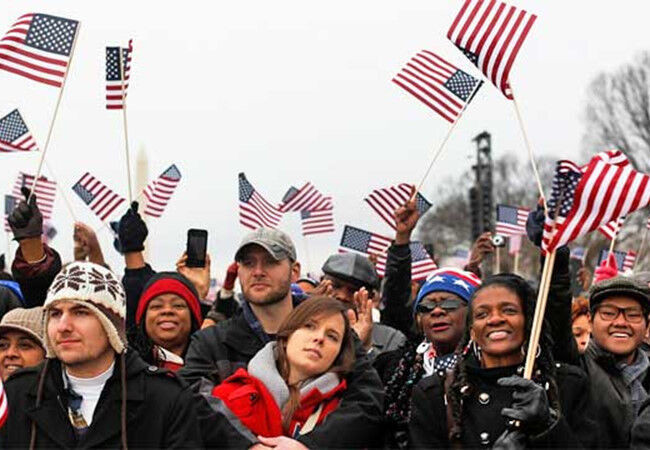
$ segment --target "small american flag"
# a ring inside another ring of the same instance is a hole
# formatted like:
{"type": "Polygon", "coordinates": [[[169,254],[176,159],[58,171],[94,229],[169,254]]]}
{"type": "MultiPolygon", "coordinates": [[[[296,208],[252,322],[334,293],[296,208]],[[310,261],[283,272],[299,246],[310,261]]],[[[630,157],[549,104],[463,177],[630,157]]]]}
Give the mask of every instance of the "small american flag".
{"type": "Polygon", "coordinates": [[[429,50],[422,50],[414,56],[398,74],[391,80],[437,113],[446,120],[452,123],[456,120],[481,86],[482,82],[456,67],[429,50]]]}
{"type": "Polygon", "coordinates": [[[262,227],[276,228],[282,217],[282,212],[270,203],[260,195],[246,178],[245,173],[239,173],[239,189],[240,223],[248,228],[255,229],[262,227]]]}
{"type": "Polygon", "coordinates": [[[522,244],[523,239],[523,235],[521,234],[516,234],[518,235],[513,235],[509,236],[508,243],[508,249],[509,255],[513,256],[520,252],[522,244]]]}
{"type": "Polygon", "coordinates": [[[128,48],[114,47],[106,47],[106,109],[123,109],[123,99],[126,97],[129,84],[133,48],[131,39],[128,44],[128,48]]]}
{"type": "Polygon", "coordinates": [[[309,182],[299,189],[291,187],[283,197],[283,203],[278,207],[282,212],[303,211],[308,211],[330,209],[332,208],[332,204],[331,197],[325,196],[309,182]]]}
{"type": "Polygon", "coordinates": [[[103,221],[104,221],[126,200],[114,192],[87,171],[72,188],[73,190],[92,211],[103,221]]]}
{"type": "Polygon", "coordinates": [[[11,228],[8,222],[8,217],[13,211],[19,203],[19,199],[13,196],[9,195],[5,195],[4,200],[5,200],[4,205],[4,228],[5,232],[11,232],[11,228]]]}
{"type": "MultiPolygon", "coordinates": [[[[44,219],[51,220],[54,203],[56,196],[57,182],[48,180],[45,176],[40,176],[33,193],[36,195],[38,207],[42,214],[44,219]]],[[[34,182],[34,176],[20,172],[17,177],[12,190],[12,195],[19,199],[23,199],[24,197],[21,191],[22,186],[31,189],[34,182]]]]}
{"type": "Polygon", "coordinates": [[[335,228],[333,214],[333,208],[312,211],[306,210],[300,211],[301,219],[301,227],[303,236],[314,234],[318,234],[334,232],[335,228]]]}
{"type": "Polygon", "coordinates": [[[570,249],[570,258],[579,260],[583,261],[585,256],[585,251],[586,251],[585,247],[577,246],[576,246],[570,249]]]}
{"type": "Polygon", "coordinates": [[[625,218],[626,217],[622,217],[616,220],[611,221],[599,227],[598,230],[599,232],[610,240],[614,239],[618,233],[624,222],[625,218]]]}
{"type": "Polygon", "coordinates": [[[496,222],[495,233],[507,236],[514,236],[526,234],[526,223],[530,210],[525,208],[502,204],[498,204],[496,210],[496,222]]]}
{"type": "MultiPolygon", "coordinates": [[[[395,229],[396,225],[394,215],[395,210],[404,205],[410,198],[414,186],[406,183],[400,183],[402,184],[374,190],[364,200],[391,228],[395,229]]],[[[416,193],[416,206],[421,216],[425,214],[432,205],[421,193],[416,193]]]]}
{"type": "Polygon", "coordinates": [[[0,119],[0,152],[33,151],[38,151],[37,145],[22,117],[18,110],[16,109],[0,119]]]}
{"type": "MultiPolygon", "coordinates": [[[[636,258],[636,252],[632,251],[627,252],[623,251],[614,250],[613,252],[616,262],[618,270],[622,273],[633,269],[636,258]]],[[[597,265],[600,266],[607,258],[609,253],[609,249],[600,249],[597,265]]]]}
{"type": "Polygon", "coordinates": [[[0,69],[16,74],[41,83],[57,87],[62,86],[70,59],[74,43],[79,27],[79,21],[37,13],[30,13],[19,17],[6,34],[0,41],[0,69]]]}
{"type": "Polygon", "coordinates": [[[181,179],[181,174],[176,165],[172,164],[169,168],[164,171],[159,177],[148,184],[144,189],[143,193],[147,200],[146,206],[143,213],[153,217],[160,217],[174,192],[181,179]]]}
{"type": "Polygon", "coordinates": [[[509,74],[516,57],[537,16],[526,11],[495,0],[466,0],[455,18],[447,34],[448,39],[458,47],[508,99],[512,99],[512,94],[509,83],[509,74]]]}
{"type": "Polygon", "coordinates": [[[7,398],[6,393],[4,389],[4,386],[0,378],[0,429],[4,424],[8,416],[9,407],[7,398]]]}
{"type": "Polygon", "coordinates": [[[633,270],[635,263],[637,255],[636,252],[632,251],[628,251],[626,254],[623,264],[623,270],[624,272],[633,270]]]}

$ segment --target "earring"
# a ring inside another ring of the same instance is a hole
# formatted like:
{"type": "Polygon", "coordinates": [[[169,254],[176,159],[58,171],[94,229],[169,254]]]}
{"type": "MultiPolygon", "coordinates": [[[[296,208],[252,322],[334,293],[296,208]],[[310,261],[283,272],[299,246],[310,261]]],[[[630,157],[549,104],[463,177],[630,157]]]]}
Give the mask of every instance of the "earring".
{"type": "MultiPolygon", "coordinates": [[[[521,353],[524,358],[526,357],[527,351],[528,350],[526,350],[528,346],[527,341],[525,341],[520,348],[521,353]]],[[[539,358],[539,357],[541,353],[541,346],[538,344],[536,348],[536,350],[535,359],[539,358]]]]}
{"type": "Polygon", "coordinates": [[[471,348],[474,355],[480,362],[481,359],[481,349],[479,345],[474,341],[471,341],[471,348]]]}

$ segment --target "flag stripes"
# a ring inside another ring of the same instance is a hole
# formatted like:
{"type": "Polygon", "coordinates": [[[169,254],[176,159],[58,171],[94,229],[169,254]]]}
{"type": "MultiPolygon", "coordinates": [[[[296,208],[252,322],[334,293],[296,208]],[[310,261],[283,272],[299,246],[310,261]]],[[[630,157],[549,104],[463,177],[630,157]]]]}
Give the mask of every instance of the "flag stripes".
{"type": "Polygon", "coordinates": [[[282,217],[282,212],[266,200],[263,196],[259,194],[246,178],[245,173],[239,173],[239,189],[240,223],[248,228],[255,229],[263,227],[275,228],[278,224],[282,217]]]}
{"type": "Polygon", "coordinates": [[[25,123],[17,108],[0,119],[0,152],[14,152],[35,151],[39,150],[33,137],[25,123]]]}
{"type": "MultiPolygon", "coordinates": [[[[57,182],[48,180],[45,176],[41,176],[36,184],[34,191],[37,201],[38,207],[42,214],[44,219],[51,219],[54,203],[56,196],[57,182]]],[[[35,176],[20,172],[17,177],[12,190],[12,195],[16,198],[21,199],[25,198],[20,189],[24,186],[31,190],[35,176]]]]}
{"type": "Polygon", "coordinates": [[[332,208],[331,197],[326,197],[309,182],[297,191],[295,188],[290,188],[284,197],[283,202],[279,207],[280,211],[285,212],[322,210],[332,208]]]}
{"type": "Polygon", "coordinates": [[[131,38],[128,44],[128,48],[114,47],[106,47],[106,109],[123,109],[124,103],[127,93],[129,85],[133,46],[131,38]]]}
{"type": "MultiPolygon", "coordinates": [[[[395,210],[405,205],[410,198],[414,186],[406,183],[401,184],[384,188],[373,190],[364,200],[380,217],[384,221],[392,228],[396,229],[396,224],[394,216],[395,210]]],[[[422,194],[416,193],[416,206],[421,216],[425,214],[432,205],[422,194]]]]}
{"type": "Polygon", "coordinates": [[[333,215],[333,208],[328,209],[312,211],[305,210],[301,212],[301,227],[303,236],[315,234],[320,234],[333,232],[335,231],[335,227],[333,215]]]}
{"type": "Polygon", "coordinates": [[[169,168],[164,171],[159,177],[148,184],[144,189],[143,194],[147,200],[144,213],[150,216],[160,218],[181,179],[181,174],[176,165],[172,164],[169,168]]]}
{"type": "Polygon", "coordinates": [[[86,172],[72,188],[75,193],[81,198],[84,203],[90,207],[91,211],[97,215],[103,222],[126,200],[117,194],[88,172],[86,172]]]}
{"type": "Polygon", "coordinates": [[[514,236],[526,234],[526,223],[530,210],[526,208],[506,205],[502,204],[498,204],[496,210],[496,220],[495,233],[507,236],[514,236]]]}
{"type": "Polygon", "coordinates": [[[8,416],[8,412],[9,408],[8,402],[2,379],[0,379],[0,429],[4,424],[8,416]]]}

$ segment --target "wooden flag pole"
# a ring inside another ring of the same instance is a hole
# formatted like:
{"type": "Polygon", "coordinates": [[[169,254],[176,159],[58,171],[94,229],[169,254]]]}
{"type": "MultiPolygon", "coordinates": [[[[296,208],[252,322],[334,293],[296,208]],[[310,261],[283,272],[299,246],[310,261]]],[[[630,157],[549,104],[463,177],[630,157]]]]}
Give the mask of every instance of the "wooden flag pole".
{"type": "Polygon", "coordinates": [[[636,258],[632,269],[633,273],[636,269],[636,267],[638,262],[641,258],[641,252],[643,251],[647,237],[648,231],[648,227],[646,226],[645,230],[642,237],[641,243],[638,250],[636,258]]]}
{"type": "Polygon", "coordinates": [[[495,252],[495,274],[497,274],[501,272],[500,253],[500,247],[496,247],[495,252]]]}
{"type": "Polygon", "coordinates": [[[78,36],[80,32],[81,22],[78,22],[77,29],[72,43],[70,55],[64,76],[62,85],[60,89],[53,116],[50,125],[43,150],[40,158],[36,175],[33,182],[28,200],[28,203],[35,190],[37,182],[40,176],[48,147],[51,139],[53,128],[58,112],[61,101],[74,54],[78,36]]]}
{"type": "Polygon", "coordinates": [[[608,258],[609,260],[609,256],[614,250],[616,240],[624,222],[624,220],[619,224],[617,221],[616,229],[614,235],[611,240],[608,253],[608,258]]]}
{"type": "Polygon", "coordinates": [[[513,273],[518,274],[519,265],[519,261],[520,253],[521,252],[517,251],[514,256],[513,269],[513,273]]]}
{"type": "Polygon", "coordinates": [[[305,249],[305,253],[307,266],[307,270],[304,274],[309,275],[311,267],[311,261],[307,237],[303,234],[303,240],[305,249]]]}
{"type": "Polygon", "coordinates": [[[120,73],[122,90],[122,110],[124,133],[126,156],[127,177],[128,185],[129,205],[132,203],[133,199],[131,178],[130,157],[128,133],[126,108],[127,108],[125,84],[124,64],[122,48],[118,46],[118,60],[120,69],[120,73]]]}

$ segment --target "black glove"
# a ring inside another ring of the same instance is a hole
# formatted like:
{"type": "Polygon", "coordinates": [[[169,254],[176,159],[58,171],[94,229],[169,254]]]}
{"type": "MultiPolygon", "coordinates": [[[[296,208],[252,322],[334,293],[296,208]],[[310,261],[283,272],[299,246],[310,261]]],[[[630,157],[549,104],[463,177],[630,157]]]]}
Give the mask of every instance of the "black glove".
{"type": "Polygon", "coordinates": [[[545,214],[543,206],[538,205],[537,209],[529,213],[526,224],[526,229],[527,235],[530,241],[537,247],[541,247],[545,218],[545,214]]]}
{"type": "Polygon", "coordinates": [[[4,271],[5,269],[6,262],[5,261],[5,255],[3,254],[1,255],[0,256],[0,272],[4,271]]]}
{"type": "Polygon", "coordinates": [[[144,242],[148,234],[148,228],[138,212],[138,205],[137,200],[131,203],[131,208],[124,214],[120,220],[118,228],[118,239],[123,253],[136,252],[144,250],[144,242]]]}
{"type": "Polygon", "coordinates": [[[553,424],[555,418],[550,409],[546,392],[543,387],[530,380],[517,376],[512,376],[498,379],[498,385],[506,387],[512,387],[516,390],[513,393],[513,403],[511,408],[503,408],[501,414],[505,417],[519,422],[519,426],[522,431],[530,435],[537,435],[549,429],[553,424]]]}
{"type": "Polygon", "coordinates": [[[526,436],[522,431],[506,429],[497,439],[492,446],[492,450],[524,450],[526,447],[526,436]]]}
{"type": "Polygon", "coordinates": [[[37,237],[41,236],[43,227],[43,217],[37,205],[35,194],[31,196],[28,204],[27,200],[30,195],[30,189],[24,186],[20,190],[25,197],[8,217],[7,220],[12,230],[15,240],[19,241],[23,239],[37,237]]]}

